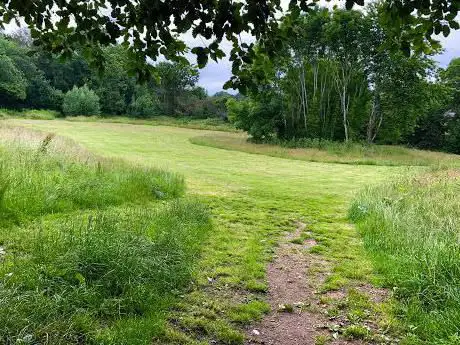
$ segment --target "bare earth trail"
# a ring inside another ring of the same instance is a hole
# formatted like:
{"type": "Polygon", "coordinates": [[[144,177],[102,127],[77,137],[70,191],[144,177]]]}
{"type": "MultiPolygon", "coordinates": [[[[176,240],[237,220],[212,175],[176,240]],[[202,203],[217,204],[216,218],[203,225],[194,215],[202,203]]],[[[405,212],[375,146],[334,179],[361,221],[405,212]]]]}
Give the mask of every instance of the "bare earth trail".
{"type": "Polygon", "coordinates": [[[271,312],[258,324],[254,325],[254,329],[249,333],[247,344],[264,344],[269,345],[282,344],[289,345],[314,344],[317,333],[316,327],[321,323],[315,314],[305,311],[305,306],[309,306],[314,292],[306,274],[312,259],[306,256],[290,241],[300,236],[306,227],[305,223],[298,223],[296,231],[287,235],[283,242],[279,245],[274,258],[269,264],[267,270],[267,277],[269,288],[267,297],[271,307],[271,312]],[[283,310],[292,306],[293,310],[288,312],[283,310]]]}
{"type": "Polygon", "coordinates": [[[259,324],[254,325],[254,329],[249,334],[248,344],[263,344],[270,345],[281,344],[290,345],[313,344],[318,333],[317,327],[321,326],[321,321],[316,314],[307,310],[313,302],[314,288],[306,273],[309,267],[314,259],[304,254],[298,245],[289,242],[300,236],[306,227],[305,223],[298,223],[296,231],[287,235],[276,251],[273,261],[269,263],[267,270],[267,278],[269,286],[268,295],[271,311],[259,324]],[[283,310],[292,307],[292,312],[283,310]]]}
{"type": "Polygon", "coordinates": [[[120,158],[139,164],[154,166],[183,174],[187,181],[188,193],[196,196],[210,206],[216,228],[206,244],[194,287],[184,298],[180,308],[172,313],[170,333],[158,344],[232,344],[307,345],[322,344],[317,339],[330,339],[322,343],[334,344],[357,343],[330,331],[326,325],[336,322],[326,315],[318,291],[323,283],[329,284],[329,291],[338,291],[337,295],[343,297],[343,288],[349,280],[364,281],[371,268],[365,265],[358,267],[356,261],[362,246],[354,228],[347,223],[346,214],[351,195],[367,184],[379,182],[401,172],[401,168],[392,167],[360,166],[304,162],[193,145],[188,139],[202,135],[204,131],[180,128],[81,122],[12,120],[8,124],[24,126],[69,137],[98,154],[120,158]],[[246,309],[262,300],[268,301],[272,310],[258,321],[247,322],[259,318],[259,314],[246,309]],[[238,335],[241,330],[246,333],[245,341],[238,335]]]}

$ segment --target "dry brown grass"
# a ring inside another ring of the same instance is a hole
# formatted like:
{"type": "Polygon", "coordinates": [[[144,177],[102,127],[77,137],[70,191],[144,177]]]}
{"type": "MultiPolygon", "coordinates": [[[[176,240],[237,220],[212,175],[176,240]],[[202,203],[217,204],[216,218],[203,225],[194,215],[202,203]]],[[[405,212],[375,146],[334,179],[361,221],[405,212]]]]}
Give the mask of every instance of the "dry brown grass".
{"type": "Polygon", "coordinates": [[[460,166],[460,156],[446,153],[412,149],[400,146],[378,145],[364,145],[359,143],[346,145],[339,143],[327,143],[321,148],[290,148],[277,145],[267,144],[255,144],[247,141],[247,135],[239,133],[223,133],[196,137],[189,140],[193,143],[199,145],[263,155],[291,159],[318,162],[364,165],[403,166],[460,166]]]}
{"type": "Polygon", "coordinates": [[[73,140],[62,136],[57,136],[53,133],[40,131],[22,127],[17,127],[0,122],[0,145],[27,148],[39,151],[44,145],[47,152],[58,154],[60,156],[70,158],[77,161],[86,163],[93,162],[99,162],[104,159],[95,155],[73,140]]]}

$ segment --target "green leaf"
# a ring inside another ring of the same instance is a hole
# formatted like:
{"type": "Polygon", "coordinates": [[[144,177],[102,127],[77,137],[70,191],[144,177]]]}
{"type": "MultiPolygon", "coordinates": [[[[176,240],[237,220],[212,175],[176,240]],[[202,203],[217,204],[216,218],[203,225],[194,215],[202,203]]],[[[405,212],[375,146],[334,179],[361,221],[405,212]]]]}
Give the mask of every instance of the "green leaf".
{"type": "Polygon", "coordinates": [[[443,35],[444,37],[448,37],[450,33],[450,27],[448,25],[444,25],[442,29],[443,35]]]}

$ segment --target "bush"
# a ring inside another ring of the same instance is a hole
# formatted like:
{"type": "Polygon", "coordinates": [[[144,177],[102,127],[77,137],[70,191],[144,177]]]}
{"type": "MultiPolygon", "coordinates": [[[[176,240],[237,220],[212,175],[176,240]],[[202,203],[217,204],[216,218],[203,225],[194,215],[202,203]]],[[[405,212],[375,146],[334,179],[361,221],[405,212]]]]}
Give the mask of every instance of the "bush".
{"type": "Polygon", "coordinates": [[[128,108],[128,114],[137,117],[144,118],[161,115],[161,111],[160,108],[151,95],[147,94],[144,94],[133,98],[131,103],[128,108]]]}
{"type": "Polygon", "coordinates": [[[193,98],[191,99],[186,99],[184,103],[180,104],[180,111],[181,115],[198,119],[216,118],[223,117],[219,112],[219,110],[215,104],[212,98],[205,98],[203,99],[193,98]]]}
{"type": "Polygon", "coordinates": [[[227,101],[228,115],[229,120],[234,124],[236,128],[244,130],[257,142],[270,140],[275,137],[282,127],[282,103],[278,96],[271,92],[261,92],[256,99],[250,99],[239,100],[230,99],[227,101]]]}
{"type": "Polygon", "coordinates": [[[74,85],[74,88],[66,93],[64,97],[62,108],[65,115],[75,116],[78,115],[96,115],[100,114],[100,109],[99,98],[95,92],[91,90],[85,85],[79,88],[74,85]]]}
{"type": "Polygon", "coordinates": [[[457,114],[455,118],[451,119],[451,121],[449,122],[447,130],[444,135],[445,135],[445,140],[444,149],[448,152],[454,153],[456,154],[460,154],[460,114],[457,114]]]}

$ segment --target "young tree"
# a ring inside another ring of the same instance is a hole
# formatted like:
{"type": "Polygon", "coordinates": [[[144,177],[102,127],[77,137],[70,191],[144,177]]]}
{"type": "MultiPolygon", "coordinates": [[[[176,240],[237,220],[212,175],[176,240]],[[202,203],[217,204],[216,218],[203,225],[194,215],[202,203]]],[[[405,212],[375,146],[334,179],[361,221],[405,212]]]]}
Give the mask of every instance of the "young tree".
{"type": "Polygon", "coordinates": [[[177,107],[179,97],[188,89],[193,87],[198,82],[199,76],[197,69],[187,64],[162,62],[155,66],[159,75],[158,92],[162,102],[165,115],[174,115],[177,107]]]}
{"type": "Polygon", "coordinates": [[[22,44],[14,38],[0,36],[0,88],[2,95],[2,105],[8,107],[26,107],[56,109],[60,109],[60,94],[50,84],[46,79],[43,72],[36,66],[34,58],[29,56],[30,48],[22,44]]]}
{"type": "MultiPolygon", "coordinates": [[[[92,89],[96,92],[100,99],[101,110],[103,114],[114,115],[121,115],[126,114],[129,105],[134,95],[136,82],[134,77],[128,75],[127,71],[129,64],[127,48],[121,45],[104,48],[103,52],[106,63],[105,71],[101,74],[92,73],[90,85],[92,89]]],[[[139,101],[137,101],[138,105],[139,107],[139,101]]]]}
{"type": "Polygon", "coordinates": [[[460,117],[460,57],[451,60],[446,70],[442,72],[442,79],[452,91],[453,100],[452,101],[452,108],[451,110],[455,112],[460,117]]]}
{"type": "Polygon", "coordinates": [[[350,105],[352,101],[353,93],[357,93],[362,88],[365,81],[361,72],[364,70],[364,48],[363,43],[368,40],[369,31],[366,28],[364,15],[360,12],[356,11],[347,11],[335,10],[330,21],[325,29],[326,33],[326,37],[332,58],[336,61],[334,68],[334,82],[339,96],[342,116],[342,123],[344,131],[344,138],[347,142],[350,138],[350,122],[349,115],[350,105]]]}
{"type": "Polygon", "coordinates": [[[79,88],[75,87],[71,90],[66,93],[63,100],[63,111],[65,115],[75,116],[82,115],[98,115],[100,112],[99,98],[94,91],[90,90],[85,84],[84,86],[79,88]]]}
{"type": "Polygon", "coordinates": [[[12,59],[9,57],[0,53],[0,104],[4,106],[15,100],[24,100],[26,97],[27,82],[21,71],[16,67],[12,59]]]}

